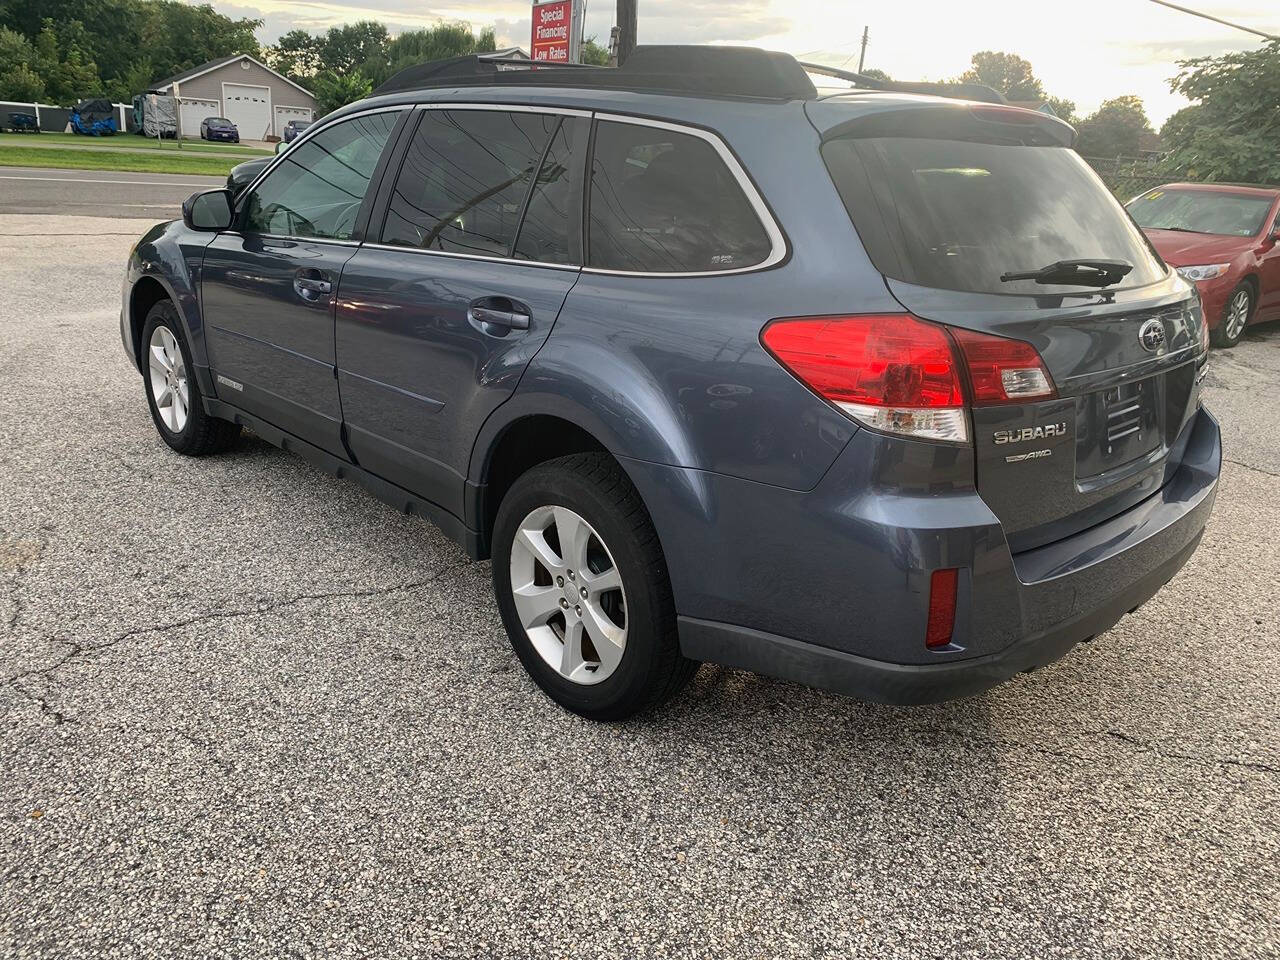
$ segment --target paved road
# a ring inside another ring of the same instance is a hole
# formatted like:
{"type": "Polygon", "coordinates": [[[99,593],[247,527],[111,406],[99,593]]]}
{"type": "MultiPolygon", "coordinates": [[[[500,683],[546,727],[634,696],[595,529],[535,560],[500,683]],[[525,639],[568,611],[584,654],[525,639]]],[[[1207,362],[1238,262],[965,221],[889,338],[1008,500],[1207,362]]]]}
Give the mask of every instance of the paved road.
{"type": "Polygon", "coordinates": [[[13,957],[173,956],[743,958],[1234,958],[1280,956],[1280,537],[1280,329],[1263,330],[1214,360],[1208,389],[1230,444],[1216,516],[1193,563],[1134,617],[1056,665],[964,702],[909,710],[871,706],[734,671],[704,667],[687,693],[650,721],[598,726],[572,717],[541,697],[514,661],[490,596],[487,565],[472,565],[436,531],[252,438],[231,454],[201,462],[175,456],[157,439],[116,333],[118,274],[137,222],[0,217],[0,815],[0,953],[13,957]]]}
{"type": "Polygon", "coordinates": [[[180,217],[182,202],[195,191],[223,186],[226,178],[218,177],[101,171],[83,171],[0,166],[0,214],[50,214],[158,220],[180,217]]]}

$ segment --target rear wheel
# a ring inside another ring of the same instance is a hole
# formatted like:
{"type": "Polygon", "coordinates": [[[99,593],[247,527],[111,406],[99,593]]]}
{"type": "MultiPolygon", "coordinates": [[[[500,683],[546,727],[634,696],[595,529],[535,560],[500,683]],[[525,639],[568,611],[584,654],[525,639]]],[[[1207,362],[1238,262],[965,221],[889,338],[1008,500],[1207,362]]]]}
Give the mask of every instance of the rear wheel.
{"type": "Polygon", "coordinates": [[[495,524],[493,551],[493,579],[500,612],[515,652],[533,679],[551,698],[568,709],[594,720],[617,720],[651,709],[680,691],[699,666],[680,654],[671,588],[662,551],[646,509],[624,473],[607,454],[591,453],[562,457],[537,466],[518,478],[502,501],[495,524]]]}
{"type": "Polygon", "coordinates": [[[195,378],[189,350],[185,342],[176,310],[169,300],[161,300],[149,311],[142,335],[142,361],[145,389],[152,418],[163,440],[173,449],[185,455],[202,456],[225,451],[236,442],[241,432],[239,425],[207,414],[204,409],[202,394],[195,378]]]}
{"type": "Polygon", "coordinates": [[[1213,335],[1214,345],[1223,348],[1233,347],[1239,342],[1251,317],[1254,304],[1253,288],[1247,283],[1242,283],[1233,290],[1226,304],[1221,322],[1213,335]]]}

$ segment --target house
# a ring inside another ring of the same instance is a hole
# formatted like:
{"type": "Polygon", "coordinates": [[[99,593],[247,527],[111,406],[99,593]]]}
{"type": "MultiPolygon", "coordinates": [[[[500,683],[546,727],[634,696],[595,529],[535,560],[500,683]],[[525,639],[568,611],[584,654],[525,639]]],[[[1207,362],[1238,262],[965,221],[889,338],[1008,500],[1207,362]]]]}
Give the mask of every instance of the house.
{"type": "Polygon", "coordinates": [[[317,102],[311,92],[247,54],[238,54],[210,61],[165,79],[150,88],[160,95],[177,96],[180,101],[181,132],[184,137],[199,137],[200,122],[208,117],[221,116],[236,124],[243,140],[264,140],[270,137],[282,137],[285,124],[292,120],[312,120],[317,113],[317,102]]]}

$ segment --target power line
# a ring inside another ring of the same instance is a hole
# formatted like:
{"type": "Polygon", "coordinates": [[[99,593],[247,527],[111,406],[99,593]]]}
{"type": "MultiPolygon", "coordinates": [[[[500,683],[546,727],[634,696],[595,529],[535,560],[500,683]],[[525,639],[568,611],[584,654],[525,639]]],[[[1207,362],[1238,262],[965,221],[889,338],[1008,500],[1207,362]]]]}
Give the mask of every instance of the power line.
{"type": "Polygon", "coordinates": [[[1164,0],[1152,0],[1150,1],[1162,6],[1208,20],[1271,40],[1280,39],[1278,36],[1253,28],[1229,21],[1210,14],[1199,11],[1164,0]]]}

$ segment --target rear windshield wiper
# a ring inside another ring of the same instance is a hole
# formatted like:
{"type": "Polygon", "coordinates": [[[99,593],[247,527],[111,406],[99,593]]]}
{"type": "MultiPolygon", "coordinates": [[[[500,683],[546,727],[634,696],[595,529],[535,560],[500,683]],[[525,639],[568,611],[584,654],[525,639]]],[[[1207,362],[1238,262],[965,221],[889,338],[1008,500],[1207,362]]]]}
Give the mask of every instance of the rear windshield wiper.
{"type": "Polygon", "coordinates": [[[1039,284],[1070,285],[1104,287],[1118,282],[1133,270],[1133,265],[1125,261],[1092,259],[1060,260],[1034,271],[1004,273],[1000,278],[1002,282],[1022,280],[1033,280],[1039,284]]]}

